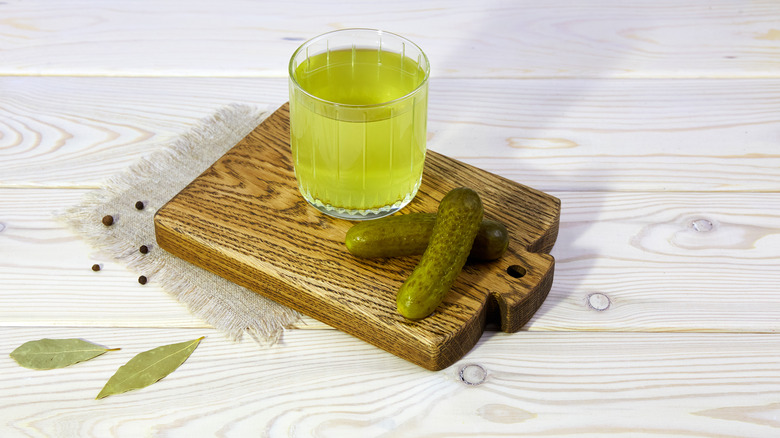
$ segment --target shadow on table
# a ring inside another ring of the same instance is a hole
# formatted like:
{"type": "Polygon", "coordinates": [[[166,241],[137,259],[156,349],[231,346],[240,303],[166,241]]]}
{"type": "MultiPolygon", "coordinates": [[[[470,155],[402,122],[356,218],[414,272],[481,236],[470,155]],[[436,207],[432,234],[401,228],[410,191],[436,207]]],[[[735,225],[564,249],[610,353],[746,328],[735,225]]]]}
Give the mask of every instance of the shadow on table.
{"type": "MultiPolygon", "coordinates": [[[[542,71],[529,64],[529,78],[522,70],[500,72],[501,66],[525,64],[521,62],[496,61],[499,71],[494,78],[488,66],[481,65],[485,77],[447,77],[449,66],[463,66],[462,58],[432,60],[433,64],[439,63],[443,74],[431,78],[429,104],[429,149],[558,197],[562,204],[558,238],[551,253],[556,259],[555,277],[548,298],[523,330],[567,330],[577,325],[575,321],[565,320],[558,311],[563,306],[569,308],[568,316],[598,310],[590,307],[588,296],[598,291],[586,290],[586,280],[598,259],[598,249],[578,238],[599,221],[606,200],[604,195],[610,189],[612,169],[599,159],[601,138],[610,133],[609,128],[599,130],[599,116],[605,110],[598,107],[607,79],[597,79],[601,70],[607,77],[614,68],[607,63],[594,65],[607,59],[595,55],[592,66],[584,66],[589,78],[582,79],[567,77],[530,77],[536,71],[542,71]]],[[[492,35],[508,22],[506,17],[484,16],[482,33],[492,35]]],[[[477,53],[473,45],[486,40],[477,34],[462,39],[470,45],[451,52],[453,57],[463,53],[477,53]]],[[[569,47],[565,41],[555,41],[563,63],[568,53],[577,52],[576,41],[571,39],[569,47]]]]}

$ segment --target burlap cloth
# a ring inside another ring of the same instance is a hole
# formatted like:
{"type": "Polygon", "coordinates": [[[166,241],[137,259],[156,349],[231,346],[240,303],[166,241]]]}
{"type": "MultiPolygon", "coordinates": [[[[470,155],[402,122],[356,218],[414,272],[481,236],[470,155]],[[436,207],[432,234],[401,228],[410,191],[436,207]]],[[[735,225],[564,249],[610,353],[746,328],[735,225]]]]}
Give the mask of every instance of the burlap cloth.
{"type": "Polygon", "coordinates": [[[159,146],[155,152],[130,166],[127,170],[113,177],[101,188],[87,194],[81,203],[58,215],[73,231],[105,255],[125,265],[131,270],[146,277],[187,306],[190,312],[234,340],[239,340],[246,333],[263,344],[274,343],[285,327],[299,320],[299,313],[171,255],[156,246],[153,218],[155,212],[264,120],[270,113],[251,106],[231,104],[193,126],[189,132],[159,146]],[[107,215],[114,217],[114,224],[108,227],[100,221],[107,215]],[[150,250],[143,255],[138,249],[145,244],[150,250]],[[144,202],[144,208],[140,210],[135,207],[138,201],[144,202]]]}

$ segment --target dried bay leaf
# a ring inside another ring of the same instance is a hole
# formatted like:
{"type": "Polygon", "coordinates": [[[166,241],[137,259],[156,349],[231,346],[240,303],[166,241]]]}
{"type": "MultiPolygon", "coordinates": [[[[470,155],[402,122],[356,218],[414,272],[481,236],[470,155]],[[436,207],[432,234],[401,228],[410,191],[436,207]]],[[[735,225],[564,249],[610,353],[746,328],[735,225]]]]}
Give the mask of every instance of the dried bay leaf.
{"type": "Polygon", "coordinates": [[[120,349],[107,349],[98,345],[79,339],[41,339],[34,341],[29,341],[16,348],[10,355],[19,365],[27,368],[44,370],[61,368],[97,357],[108,351],[115,351],[120,349]]]}
{"type": "Polygon", "coordinates": [[[118,369],[105,385],[96,398],[100,399],[109,396],[148,386],[160,380],[178,368],[191,354],[197,347],[204,336],[195,340],[162,346],[140,353],[118,369]]]}

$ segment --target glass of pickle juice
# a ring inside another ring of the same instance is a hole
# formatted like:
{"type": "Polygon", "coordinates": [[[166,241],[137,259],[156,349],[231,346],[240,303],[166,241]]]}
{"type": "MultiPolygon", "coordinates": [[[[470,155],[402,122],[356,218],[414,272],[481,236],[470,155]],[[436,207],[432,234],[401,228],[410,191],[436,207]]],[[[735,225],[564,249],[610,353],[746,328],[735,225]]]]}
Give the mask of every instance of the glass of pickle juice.
{"type": "Polygon", "coordinates": [[[420,186],[426,152],[428,80],[430,71],[427,57],[419,47],[407,39],[393,33],[370,29],[343,29],[317,36],[301,45],[293,54],[289,64],[290,126],[292,157],[299,190],[308,203],[327,215],[350,220],[363,220],[387,216],[401,209],[413,199],[420,186]]]}

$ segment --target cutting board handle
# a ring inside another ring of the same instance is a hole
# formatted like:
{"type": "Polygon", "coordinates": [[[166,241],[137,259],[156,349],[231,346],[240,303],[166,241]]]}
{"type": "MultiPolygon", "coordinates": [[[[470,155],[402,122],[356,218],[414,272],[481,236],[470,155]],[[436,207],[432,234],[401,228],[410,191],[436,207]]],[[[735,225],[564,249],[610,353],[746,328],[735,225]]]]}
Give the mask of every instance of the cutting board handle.
{"type": "MultiPolygon", "coordinates": [[[[503,332],[516,332],[528,322],[541,305],[550,289],[553,280],[555,261],[553,257],[548,254],[532,253],[521,250],[503,256],[499,269],[503,270],[502,274],[505,278],[506,289],[490,291],[498,309],[498,320],[503,332]]],[[[496,320],[496,315],[488,315],[488,321],[496,320]]]]}

